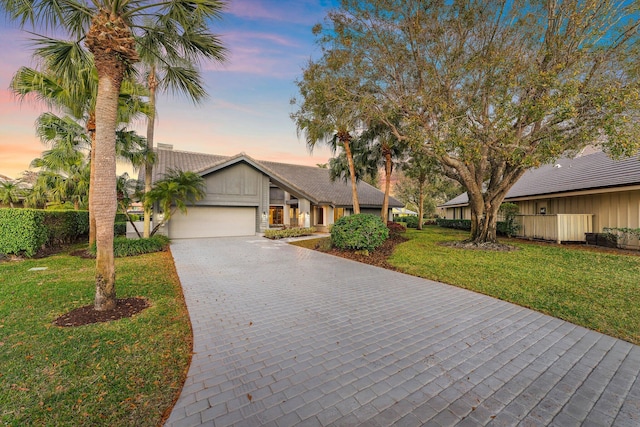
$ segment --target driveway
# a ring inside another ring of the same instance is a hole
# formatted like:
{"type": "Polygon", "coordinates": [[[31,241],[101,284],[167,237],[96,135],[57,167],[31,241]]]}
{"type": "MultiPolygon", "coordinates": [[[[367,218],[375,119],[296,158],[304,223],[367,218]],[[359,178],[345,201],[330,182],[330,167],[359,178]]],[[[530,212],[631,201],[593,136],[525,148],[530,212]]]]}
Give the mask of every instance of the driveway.
{"type": "Polygon", "coordinates": [[[515,305],[469,291],[257,237],[175,240],[171,248],[184,292],[194,331],[194,355],[184,388],[166,426],[325,426],[329,425],[414,426],[486,425],[561,426],[640,426],[640,347],[515,305]]]}

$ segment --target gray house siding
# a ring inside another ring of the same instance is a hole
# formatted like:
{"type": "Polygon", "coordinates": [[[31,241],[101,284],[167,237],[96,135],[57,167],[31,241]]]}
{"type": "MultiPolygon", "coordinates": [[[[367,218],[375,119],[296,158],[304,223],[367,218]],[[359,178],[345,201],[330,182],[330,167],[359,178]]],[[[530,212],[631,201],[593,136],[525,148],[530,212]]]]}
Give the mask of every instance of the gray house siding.
{"type": "Polygon", "coordinates": [[[255,207],[255,223],[256,231],[263,231],[266,227],[266,220],[263,212],[268,212],[269,202],[269,177],[245,163],[239,163],[211,173],[205,176],[206,196],[195,204],[201,206],[255,207]]]}

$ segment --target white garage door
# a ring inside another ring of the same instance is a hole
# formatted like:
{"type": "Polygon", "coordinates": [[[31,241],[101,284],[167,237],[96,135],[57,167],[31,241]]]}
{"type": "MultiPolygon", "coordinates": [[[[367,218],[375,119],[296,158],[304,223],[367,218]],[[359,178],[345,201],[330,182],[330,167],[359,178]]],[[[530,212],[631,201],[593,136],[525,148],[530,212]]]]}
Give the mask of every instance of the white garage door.
{"type": "Polygon", "coordinates": [[[169,222],[169,238],[225,237],[223,236],[239,236],[254,235],[256,232],[256,211],[254,207],[197,207],[189,206],[186,215],[178,211],[172,217],[169,222]]]}

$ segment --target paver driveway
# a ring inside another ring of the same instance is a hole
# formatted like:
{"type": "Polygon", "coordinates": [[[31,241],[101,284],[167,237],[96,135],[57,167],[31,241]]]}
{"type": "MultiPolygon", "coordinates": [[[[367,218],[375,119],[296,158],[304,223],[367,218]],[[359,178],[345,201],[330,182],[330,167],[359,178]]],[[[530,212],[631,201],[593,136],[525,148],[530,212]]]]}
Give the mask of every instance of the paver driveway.
{"type": "Polygon", "coordinates": [[[640,426],[640,347],[514,305],[458,288],[401,274],[257,237],[184,240],[173,241],[172,250],[194,328],[194,355],[185,387],[166,425],[170,426],[225,425],[247,426],[396,425],[476,425],[640,426]]]}

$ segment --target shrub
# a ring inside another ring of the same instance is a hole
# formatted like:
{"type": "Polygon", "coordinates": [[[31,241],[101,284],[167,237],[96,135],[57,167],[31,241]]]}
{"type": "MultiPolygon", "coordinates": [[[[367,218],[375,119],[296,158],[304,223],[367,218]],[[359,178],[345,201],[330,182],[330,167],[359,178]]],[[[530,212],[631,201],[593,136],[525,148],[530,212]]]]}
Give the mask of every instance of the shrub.
{"type": "Polygon", "coordinates": [[[406,232],[406,227],[403,223],[399,223],[390,221],[386,223],[389,230],[389,236],[392,237],[396,237],[401,235],[406,232]]]}
{"type": "Polygon", "coordinates": [[[503,222],[497,222],[497,231],[509,237],[516,235],[520,227],[518,223],[516,223],[515,218],[519,212],[519,208],[517,204],[511,203],[504,203],[500,206],[499,210],[503,215],[505,219],[503,222]]]}
{"type": "Polygon", "coordinates": [[[405,216],[398,218],[396,222],[400,223],[404,223],[407,228],[416,228],[418,227],[418,223],[419,221],[417,216],[411,216],[407,215],[409,216],[405,216]]]}
{"type": "Polygon", "coordinates": [[[333,226],[331,230],[331,238],[333,245],[341,249],[359,250],[372,251],[383,243],[389,237],[389,230],[380,217],[369,214],[357,214],[340,218],[333,226]]]}
{"type": "Polygon", "coordinates": [[[46,210],[44,218],[44,225],[48,231],[48,237],[47,246],[56,246],[75,242],[82,236],[88,235],[89,221],[89,215],[88,211],[63,210],[52,211],[46,210]]]}
{"type": "Polygon", "coordinates": [[[313,227],[306,228],[302,228],[296,227],[295,228],[275,229],[269,229],[265,230],[264,237],[271,239],[279,239],[293,237],[297,237],[311,235],[316,231],[313,227]]]}
{"type": "Polygon", "coordinates": [[[114,226],[114,235],[117,236],[124,236],[126,235],[126,231],[128,220],[125,214],[123,213],[116,213],[115,221],[114,226]]]}
{"type": "MultiPolygon", "coordinates": [[[[59,210],[17,209],[7,208],[0,211],[0,253],[6,253],[23,254],[28,257],[35,255],[44,246],[52,247],[75,242],[89,234],[89,212],[78,210],[59,210]]],[[[126,234],[126,222],[115,222],[114,233],[118,235],[126,234]]],[[[124,214],[117,219],[125,218],[124,214]]]]}
{"type": "Polygon", "coordinates": [[[0,253],[9,254],[16,254],[23,253],[28,257],[32,256],[45,245],[48,239],[48,233],[44,223],[45,211],[32,209],[20,209],[4,208],[0,210],[0,253]]]}
{"type": "MultiPolygon", "coordinates": [[[[142,254],[162,251],[166,249],[170,241],[169,238],[163,235],[155,235],[149,238],[133,239],[129,239],[125,237],[116,237],[114,240],[114,257],[122,257],[133,256],[142,254]]],[[[96,245],[94,244],[91,249],[90,252],[95,255],[96,253],[96,245]]]]}
{"type": "Polygon", "coordinates": [[[448,219],[438,218],[436,220],[436,224],[441,227],[448,228],[464,230],[469,231],[471,230],[471,220],[455,219],[448,219]]]}

